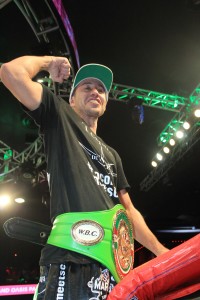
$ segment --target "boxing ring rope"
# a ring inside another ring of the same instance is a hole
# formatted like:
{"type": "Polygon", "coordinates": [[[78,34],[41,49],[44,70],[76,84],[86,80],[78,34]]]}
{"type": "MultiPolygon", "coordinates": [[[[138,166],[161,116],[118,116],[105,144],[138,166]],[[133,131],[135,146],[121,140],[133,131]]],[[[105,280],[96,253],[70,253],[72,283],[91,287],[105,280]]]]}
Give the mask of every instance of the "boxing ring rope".
{"type": "Polygon", "coordinates": [[[108,296],[107,300],[148,300],[170,300],[179,298],[190,294],[200,290],[200,233],[182,244],[140,266],[135,268],[122,280],[117,284],[108,296]]]}

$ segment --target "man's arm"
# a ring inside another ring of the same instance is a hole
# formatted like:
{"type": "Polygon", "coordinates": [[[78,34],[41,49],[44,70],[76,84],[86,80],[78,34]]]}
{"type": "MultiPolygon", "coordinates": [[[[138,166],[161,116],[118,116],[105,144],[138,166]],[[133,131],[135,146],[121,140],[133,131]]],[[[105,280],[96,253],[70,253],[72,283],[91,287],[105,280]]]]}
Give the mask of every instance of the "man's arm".
{"type": "Polygon", "coordinates": [[[138,210],[133,205],[129,195],[126,190],[122,190],[118,193],[121,204],[125,207],[125,208],[129,218],[132,223],[133,227],[133,231],[134,237],[139,243],[148,249],[152,252],[157,256],[164,253],[168,251],[168,249],[163,246],[157,239],[155,236],[148,227],[144,219],[138,210]]]}
{"type": "Polygon", "coordinates": [[[0,77],[2,82],[21,103],[29,109],[32,110],[36,109],[39,105],[41,101],[42,93],[42,85],[32,80],[40,71],[45,71],[49,72],[53,81],[61,82],[69,77],[70,73],[70,64],[67,58],[63,57],[43,56],[24,56],[15,59],[9,62],[2,65],[0,71],[0,77]]]}

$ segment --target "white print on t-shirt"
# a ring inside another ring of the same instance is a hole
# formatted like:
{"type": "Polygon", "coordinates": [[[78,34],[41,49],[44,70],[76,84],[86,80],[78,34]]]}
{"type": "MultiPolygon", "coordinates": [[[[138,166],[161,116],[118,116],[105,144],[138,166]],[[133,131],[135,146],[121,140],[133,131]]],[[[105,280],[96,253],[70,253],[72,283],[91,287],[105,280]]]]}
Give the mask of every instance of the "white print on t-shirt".
{"type": "Polygon", "coordinates": [[[100,146],[104,148],[110,153],[111,153],[107,146],[103,143],[102,144],[101,140],[99,140],[97,136],[92,132],[84,122],[81,123],[85,126],[84,127],[86,132],[94,139],[95,139],[95,140],[100,146]]]}
{"type": "Polygon", "coordinates": [[[113,182],[112,181],[111,176],[115,177],[117,176],[115,172],[114,174],[113,168],[113,164],[108,163],[105,159],[104,152],[103,154],[103,149],[101,146],[101,155],[97,154],[86,147],[81,143],[79,141],[80,146],[84,149],[91,158],[93,160],[94,160],[104,167],[107,172],[106,175],[103,174],[93,169],[92,165],[88,162],[87,164],[97,184],[98,185],[102,187],[108,194],[110,197],[114,197],[116,198],[118,197],[116,187],[113,186],[113,182]]]}
{"type": "Polygon", "coordinates": [[[107,162],[106,161],[104,157],[105,157],[104,155],[102,145],[101,148],[101,155],[97,154],[86,147],[81,143],[79,141],[79,143],[84,150],[91,156],[92,160],[95,160],[96,161],[106,169],[108,174],[109,174],[116,177],[117,176],[116,173],[113,172],[112,168],[114,164],[111,164],[107,162]]]}
{"type": "MultiPolygon", "coordinates": [[[[103,175],[103,174],[96,171],[92,171],[93,175],[93,176],[95,180],[98,185],[103,187],[105,191],[109,194],[110,197],[114,196],[116,198],[118,197],[116,187],[114,187],[110,176],[108,175],[103,175]]],[[[88,166],[90,170],[92,169],[90,164],[88,161],[88,166]]]]}

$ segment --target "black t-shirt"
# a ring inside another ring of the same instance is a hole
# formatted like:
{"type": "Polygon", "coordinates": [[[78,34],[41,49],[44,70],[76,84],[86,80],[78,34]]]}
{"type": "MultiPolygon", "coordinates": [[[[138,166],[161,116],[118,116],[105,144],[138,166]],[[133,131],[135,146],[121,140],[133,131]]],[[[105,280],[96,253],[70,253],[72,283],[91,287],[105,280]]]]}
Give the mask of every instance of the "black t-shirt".
{"type": "MultiPolygon", "coordinates": [[[[82,119],[76,114],[68,103],[61,98],[54,95],[48,88],[44,86],[43,91],[42,101],[39,107],[35,110],[27,113],[36,121],[40,128],[40,132],[43,136],[47,165],[47,171],[50,193],[50,214],[52,222],[57,215],[68,212],[80,212],[97,211],[109,209],[120,202],[116,193],[122,189],[128,189],[129,185],[125,177],[120,157],[115,150],[107,145],[101,138],[94,134],[82,119]]],[[[68,251],[47,244],[43,249],[40,264],[63,262],[63,260],[72,260],[68,251]]]]}

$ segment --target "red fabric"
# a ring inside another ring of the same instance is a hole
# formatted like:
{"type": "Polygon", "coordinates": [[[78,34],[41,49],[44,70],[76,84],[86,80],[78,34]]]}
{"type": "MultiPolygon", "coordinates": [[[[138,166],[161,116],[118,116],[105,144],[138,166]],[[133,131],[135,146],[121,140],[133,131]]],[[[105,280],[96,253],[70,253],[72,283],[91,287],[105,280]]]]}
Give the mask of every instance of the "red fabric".
{"type": "Polygon", "coordinates": [[[108,296],[107,300],[162,300],[171,300],[188,295],[200,289],[200,233],[184,243],[140,266],[132,270],[121,282],[117,284],[108,296]]]}
{"type": "MultiPolygon", "coordinates": [[[[189,295],[199,290],[200,290],[200,283],[196,283],[198,284],[194,284],[187,286],[185,286],[181,288],[179,286],[178,290],[175,290],[171,292],[165,294],[160,297],[155,298],[158,300],[160,299],[163,300],[170,300],[175,299],[186,296],[187,295],[189,295]]],[[[197,299],[196,296],[195,299],[197,299]]]]}

